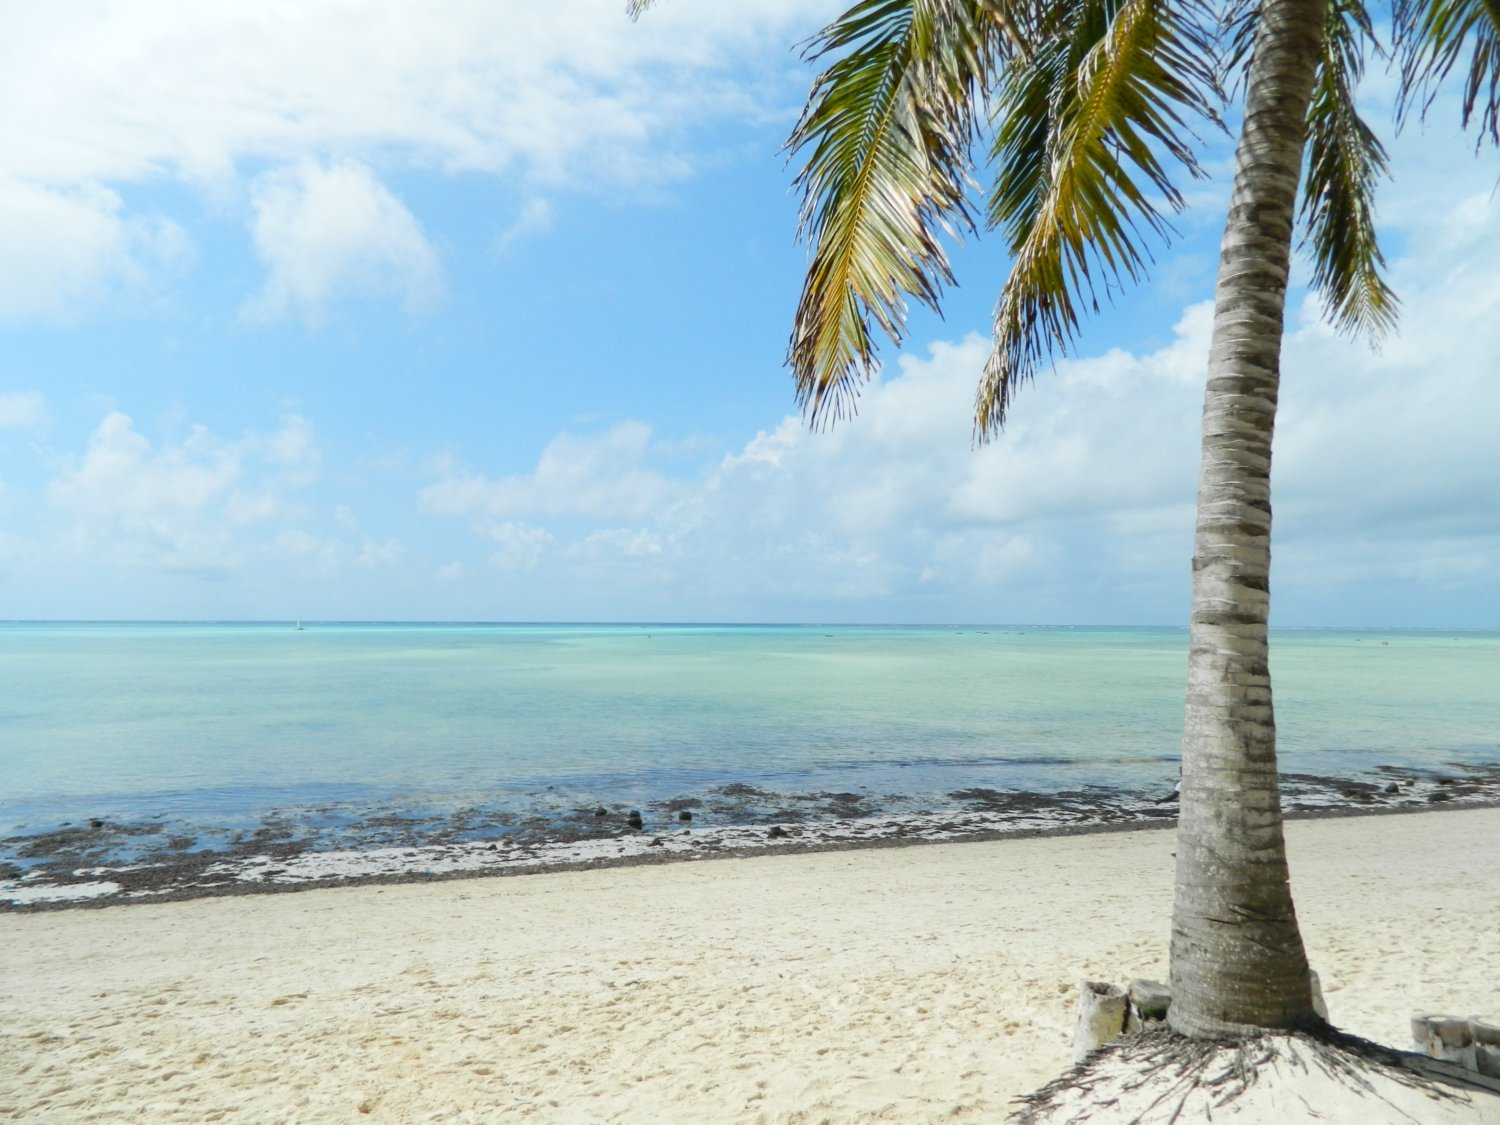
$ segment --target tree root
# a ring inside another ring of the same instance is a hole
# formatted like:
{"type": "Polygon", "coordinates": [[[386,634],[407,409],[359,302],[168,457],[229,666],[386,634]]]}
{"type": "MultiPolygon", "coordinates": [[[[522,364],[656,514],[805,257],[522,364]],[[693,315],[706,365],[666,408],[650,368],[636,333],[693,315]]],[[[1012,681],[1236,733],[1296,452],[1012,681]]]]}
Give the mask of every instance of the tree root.
{"type": "Polygon", "coordinates": [[[1445,1104],[1456,1109],[1470,1105],[1476,1096],[1500,1118],[1500,1085],[1343,1032],[1325,1024],[1312,1029],[1225,1040],[1193,1040],[1160,1025],[1115,1040],[1049,1084],[1021,1099],[1012,1119],[1022,1123],[1089,1121],[1171,1123],[1214,1117],[1214,1111],[1230,1109],[1264,1081],[1284,1084],[1281,1097],[1302,1099],[1309,1119],[1323,1112],[1305,1100],[1299,1090],[1336,1091],[1340,1098],[1371,1099],[1366,1122],[1409,1122],[1420,1125],[1431,1118],[1416,1115],[1411,1108],[1445,1104]],[[1389,1097],[1399,1090],[1418,1095],[1389,1097]]]}

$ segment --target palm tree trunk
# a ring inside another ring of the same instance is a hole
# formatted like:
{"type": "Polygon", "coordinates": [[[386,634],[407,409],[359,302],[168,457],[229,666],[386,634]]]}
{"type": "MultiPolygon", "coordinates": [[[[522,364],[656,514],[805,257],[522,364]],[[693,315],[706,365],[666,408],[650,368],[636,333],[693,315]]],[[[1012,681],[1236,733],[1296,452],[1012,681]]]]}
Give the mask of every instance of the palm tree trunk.
{"type": "Polygon", "coordinates": [[[1288,268],[1307,112],[1326,26],[1328,0],[1265,0],[1261,9],[1217,284],[1214,330],[1208,370],[1193,571],[1193,595],[1172,949],[1170,1023],[1192,1037],[1218,1037],[1314,1023],[1308,968],[1291,896],[1282,829],[1267,641],[1271,521],[1270,470],[1288,268]]]}

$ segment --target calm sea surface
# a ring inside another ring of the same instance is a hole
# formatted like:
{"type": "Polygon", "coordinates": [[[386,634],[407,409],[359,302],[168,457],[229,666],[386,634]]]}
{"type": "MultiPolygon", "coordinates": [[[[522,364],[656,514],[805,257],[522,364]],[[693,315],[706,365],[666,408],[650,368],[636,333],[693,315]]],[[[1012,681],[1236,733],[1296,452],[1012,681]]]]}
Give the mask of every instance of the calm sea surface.
{"type": "MultiPolygon", "coordinates": [[[[366,815],[372,807],[433,815],[479,803],[521,814],[606,802],[646,805],[737,784],[780,793],[854,790],[909,809],[938,806],[955,790],[978,786],[1048,792],[1092,785],[1150,791],[1175,777],[1186,666],[1186,632],[1166,629],[981,628],[331,624],[160,624],[0,623],[0,833],[35,832],[87,817],[229,826],[253,822],[270,811],[319,809],[325,817],[366,815]]],[[[1500,633],[1289,631],[1274,636],[1273,658],[1283,770],[1353,777],[1387,764],[1418,767],[1500,761],[1500,633]]]]}

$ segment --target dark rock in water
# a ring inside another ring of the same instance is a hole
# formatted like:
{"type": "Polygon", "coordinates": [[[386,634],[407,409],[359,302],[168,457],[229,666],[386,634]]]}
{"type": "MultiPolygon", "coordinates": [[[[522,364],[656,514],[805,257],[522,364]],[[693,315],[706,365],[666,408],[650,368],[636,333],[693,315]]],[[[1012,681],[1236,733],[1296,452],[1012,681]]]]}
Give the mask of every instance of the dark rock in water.
{"type": "Polygon", "coordinates": [[[692,812],[686,809],[684,809],[680,811],[679,810],[677,818],[680,822],[688,823],[693,820],[693,816],[692,812]]]}
{"type": "Polygon", "coordinates": [[[664,846],[664,840],[660,837],[655,837],[650,842],[648,846],[653,847],[659,847],[664,846]]]}
{"type": "Polygon", "coordinates": [[[1453,785],[1457,784],[1457,779],[1450,776],[1440,775],[1434,778],[1435,782],[1440,785],[1453,785]]]}
{"type": "Polygon", "coordinates": [[[1334,783],[1341,796],[1348,800],[1368,803],[1373,799],[1378,787],[1370,783],[1351,780],[1342,780],[1334,783]]]}
{"type": "Polygon", "coordinates": [[[1400,787],[1397,783],[1393,782],[1384,787],[1383,793],[1394,795],[1400,793],[1400,787]]]}
{"type": "Polygon", "coordinates": [[[104,820],[96,818],[94,818],[89,821],[91,829],[98,829],[103,828],[105,824],[104,820]]]}
{"type": "Polygon", "coordinates": [[[639,830],[643,827],[643,819],[639,810],[632,810],[627,817],[627,823],[632,829],[639,830]]]}
{"type": "Polygon", "coordinates": [[[837,818],[861,817],[869,815],[872,810],[867,805],[867,798],[854,793],[840,792],[820,792],[809,795],[796,797],[795,800],[820,800],[825,802],[818,811],[837,818]]]}
{"type": "Polygon", "coordinates": [[[786,838],[788,835],[787,831],[779,825],[774,825],[769,828],[767,835],[771,839],[777,839],[786,838]]]}
{"type": "Polygon", "coordinates": [[[718,792],[729,797],[764,797],[770,795],[756,787],[736,782],[721,787],[718,792]]]}
{"type": "Polygon", "coordinates": [[[608,816],[608,810],[602,806],[599,806],[594,809],[593,814],[596,818],[603,818],[608,816]]]}
{"type": "Polygon", "coordinates": [[[1437,803],[1450,801],[1452,798],[1451,793],[1440,791],[1429,794],[1428,799],[1429,803],[1437,803]]]}

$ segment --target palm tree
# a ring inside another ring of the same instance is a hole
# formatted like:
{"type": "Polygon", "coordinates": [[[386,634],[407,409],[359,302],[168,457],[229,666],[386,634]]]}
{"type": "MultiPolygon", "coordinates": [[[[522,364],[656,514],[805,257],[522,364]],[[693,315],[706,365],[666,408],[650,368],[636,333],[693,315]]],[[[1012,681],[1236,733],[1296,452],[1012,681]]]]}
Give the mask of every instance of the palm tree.
{"type": "MultiPolygon", "coordinates": [[[[999,433],[1018,387],[1074,342],[1085,313],[1098,307],[1098,288],[1138,281],[1147,270],[1149,240],[1171,235],[1167,216],[1185,203],[1170,172],[1200,176],[1194,127],[1221,128],[1220,110],[1244,94],[1232,190],[1221,253],[1203,420],[1171,967],[1173,1028],[1192,1038],[1222,1038],[1258,1030],[1315,1027],[1308,968],[1290,891],[1279,798],[1267,636],[1271,518],[1269,477],[1288,271],[1299,222],[1312,251],[1313,283],[1338,329],[1375,338],[1395,324],[1397,301],[1384,280],[1373,218],[1374,188],[1385,171],[1385,151],[1356,108],[1354,93],[1367,55],[1383,53],[1363,0],[971,0],[859,0],[812,41],[808,55],[826,62],[788,146],[804,157],[802,231],[812,253],[788,351],[801,405],[814,426],[845,417],[876,366],[871,321],[899,345],[909,296],[935,309],[951,276],[942,236],[975,229],[975,148],[988,139],[987,225],[1003,233],[1014,260],[995,313],[993,350],[978,383],[975,432],[983,440],[999,433]]],[[[1479,123],[1483,140],[1500,146],[1500,13],[1494,0],[1395,0],[1393,45],[1400,63],[1400,114],[1426,112],[1438,84],[1458,69],[1463,78],[1462,120],[1479,123]]],[[[631,0],[632,15],[652,0],[631,0]]]]}

